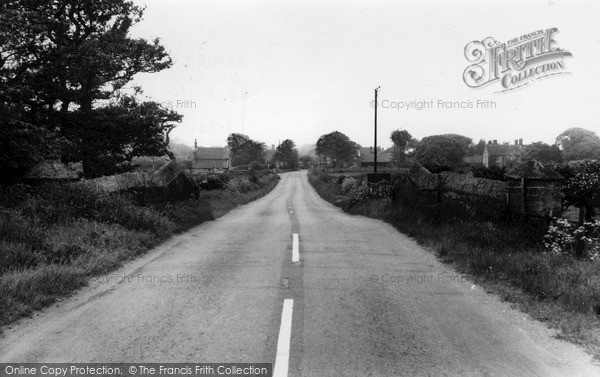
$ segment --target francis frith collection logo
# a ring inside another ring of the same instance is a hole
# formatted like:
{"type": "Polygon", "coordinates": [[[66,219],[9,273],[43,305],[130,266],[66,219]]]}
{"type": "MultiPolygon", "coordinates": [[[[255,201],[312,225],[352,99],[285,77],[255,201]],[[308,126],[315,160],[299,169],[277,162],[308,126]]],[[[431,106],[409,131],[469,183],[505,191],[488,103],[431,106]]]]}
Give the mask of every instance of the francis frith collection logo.
{"type": "Polygon", "coordinates": [[[556,42],[553,38],[554,34],[558,32],[558,28],[549,28],[545,30],[541,29],[501,43],[490,36],[480,41],[473,41],[466,45],[464,53],[467,60],[472,64],[466,68],[463,74],[464,83],[473,88],[478,88],[498,81],[501,87],[500,92],[511,90],[525,86],[540,78],[566,73],[564,58],[573,55],[568,51],[557,47],[556,42]]]}

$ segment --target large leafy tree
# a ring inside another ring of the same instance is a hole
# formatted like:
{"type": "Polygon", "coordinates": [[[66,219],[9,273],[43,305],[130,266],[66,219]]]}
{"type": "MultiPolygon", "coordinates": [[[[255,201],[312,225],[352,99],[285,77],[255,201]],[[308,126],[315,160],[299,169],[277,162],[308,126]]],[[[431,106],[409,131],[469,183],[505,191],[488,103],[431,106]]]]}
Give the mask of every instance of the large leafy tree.
{"type": "Polygon", "coordinates": [[[557,145],[549,145],[542,142],[534,142],[526,147],[525,149],[523,158],[526,160],[536,160],[542,162],[546,162],[561,163],[563,160],[563,153],[557,145]]]}
{"type": "Polygon", "coordinates": [[[266,147],[264,143],[250,139],[247,135],[236,133],[231,133],[227,139],[227,143],[232,155],[232,166],[248,165],[253,162],[264,163],[265,159],[265,153],[266,147]]]}
{"type": "Polygon", "coordinates": [[[596,159],[600,158],[600,137],[593,131],[577,127],[566,129],[564,132],[557,136],[556,143],[563,151],[565,161],[581,160],[586,159],[596,159]]]}
{"type": "Polygon", "coordinates": [[[483,155],[485,148],[486,142],[484,139],[480,139],[478,143],[470,146],[468,149],[467,154],[470,155],[483,155]]]}
{"type": "Polygon", "coordinates": [[[167,154],[173,160],[174,156],[169,149],[169,135],[177,123],[181,121],[182,116],[174,111],[164,108],[155,102],[140,102],[130,96],[124,96],[106,106],[96,109],[90,113],[79,111],[72,113],[73,123],[65,125],[74,148],[64,151],[65,156],[71,160],[82,160],[86,163],[85,175],[91,177],[101,175],[115,170],[115,166],[121,162],[130,161],[136,156],[159,156],[167,154]]]}
{"type": "Polygon", "coordinates": [[[241,150],[242,145],[250,139],[247,135],[242,134],[238,133],[231,133],[227,138],[227,144],[229,149],[231,153],[235,155],[237,152],[241,150]]]}
{"type": "Polygon", "coordinates": [[[275,160],[281,162],[284,167],[290,169],[296,169],[298,166],[298,152],[295,143],[289,139],[285,139],[277,148],[274,157],[275,160]]]}
{"type": "MultiPolygon", "coordinates": [[[[27,135],[41,128],[57,138],[49,138],[46,143],[65,141],[77,150],[67,149],[71,155],[78,155],[84,163],[84,169],[95,172],[94,164],[110,155],[118,162],[130,153],[125,149],[115,153],[115,146],[95,142],[96,130],[101,129],[107,132],[137,133],[155,141],[153,148],[146,148],[145,153],[163,150],[165,128],[164,117],[175,123],[179,120],[166,110],[158,117],[149,114],[141,123],[158,132],[140,132],[98,123],[109,121],[105,114],[120,109],[122,117],[124,111],[145,112],[146,107],[136,102],[126,105],[115,99],[124,85],[131,81],[135,74],[143,72],[157,72],[170,66],[172,61],[157,39],[151,42],[129,37],[129,29],[142,19],[143,9],[126,0],[100,0],[92,1],[62,0],[6,0],[0,6],[0,102],[11,125],[18,124],[27,135]],[[158,120],[159,124],[151,124],[152,119],[158,120]]],[[[40,146],[33,136],[26,141],[41,155],[46,155],[47,146],[40,146]]],[[[118,143],[124,148],[131,148],[130,142],[118,143]]],[[[117,136],[104,133],[103,136],[114,140],[117,136]]],[[[140,122],[130,127],[140,127],[140,122]]],[[[122,128],[130,125],[121,123],[122,128]]]]}
{"type": "Polygon", "coordinates": [[[443,135],[434,135],[423,138],[419,143],[415,151],[416,158],[418,162],[428,167],[443,166],[449,166],[460,163],[469,150],[473,146],[472,139],[461,135],[453,134],[447,134],[443,135]]]}
{"type": "Polygon", "coordinates": [[[331,159],[334,166],[341,166],[345,163],[351,163],[353,159],[357,158],[360,145],[350,140],[348,136],[338,131],[334,131],[319,138],[316,145],[315,152],[320,156],[331,159]]]}
{"type": "Polygon", "coordinates": [[[404,162],[406,159],[408,151],[413,148],[417,145],[417,140],[413,138],[411,134],[406,130],[396,130],[391,133],[390,138],[394,144],[393,154],[393,158],[395,162],[404,162]]]}
{"type": "Polygon", "coordinates": [[[251,164],[254,162],[261,163],[265,163],[265,157],[266,145],[262,142],[257,141],[253,140],[249,140],[242,145],[242,149],[241,160],[242,164],[251,164]]]}
{"type": "Polygon", "coordinates": [[[313,165],[314,161],[313,157],[311,155],[307,154],[306,154],[298,157],[299,162],[301,165],[301,167],[309,167],[313,165]]]}

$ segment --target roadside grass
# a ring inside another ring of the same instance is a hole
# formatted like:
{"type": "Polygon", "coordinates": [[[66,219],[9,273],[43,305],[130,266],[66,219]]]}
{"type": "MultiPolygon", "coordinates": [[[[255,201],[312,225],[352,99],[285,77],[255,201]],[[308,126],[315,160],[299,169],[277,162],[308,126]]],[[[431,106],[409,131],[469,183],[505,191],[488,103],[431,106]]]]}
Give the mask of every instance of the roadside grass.
{"type": "Polygon", "coordinates": [[[67,296],[88,282],[89,278],[118,268],[125,262],[145,253],[173,235],[220,216],[239,205],[245,204],[266,194],[275,187],[279,179],[278,175],[269,175],[242,192],[223,190],[200,191],[200,200],[193,199],[142,206],[125,195],[98,195],[76,186],[44,186],[40,187],[18,186],[3,187],[0,194],[0,328],[51,304],[61,297],[67,296]]]}
{"type": "Polygon", "coordinates": [[[200,200],[203,200],[207,202],[210,208],[211,212],[215,218],[220,217],[236,207],[255,200],[265,195],[273,189],[277,185],[279,178],[267,182],[264,186],[258,185],[249,191],[243,192],[234,192],[226,190],[222,190],[200,191],[200,200]]]}
{"type": "Polygon", "coordinates": [[[587,349],[596,359],[600,360],[600,265],[587,260],[578,259],[568,256],[545,253],[537,232],[523,224],[496,224],[488,222],[464,221],[447,222],[422,212],[393,205],[390,201],[372,199],[353,204],[340,197],[341,189],[335,179],[325,183],[314,174],[309,174],[309,180],[318,193],[326,200],[340,207],[350,214],[362,215],[386,221],[436,254],[441,261],[452,265],[460,272],[469,276],[488,291],[496,294],[533,318],[547,323],[549,327],[558,330],[557,337],[570,341],[587,349]]]}

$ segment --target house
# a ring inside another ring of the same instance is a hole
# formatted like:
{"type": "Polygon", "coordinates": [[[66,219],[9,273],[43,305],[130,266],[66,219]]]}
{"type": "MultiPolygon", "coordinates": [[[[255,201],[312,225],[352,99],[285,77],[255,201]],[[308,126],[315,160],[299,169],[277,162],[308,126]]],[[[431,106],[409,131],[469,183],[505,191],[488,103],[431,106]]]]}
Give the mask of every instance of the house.
{"type": "Polygon", "coordinates": [[[212,147],[206,148],[202,147],[198,147],[196,142],[195,142],[192,166],[192,173],[203,172],[211,172],[220,173],[227,171],[231,168],[231,155],[229,149],[225,147],[212,147]]]}
{"type": "Polygon", "coordinates": [[[522,139],[516,140],[514,145],[506,144],[498,144],[496,140],[490,141],[485,146],[482,159],[483,159],[483,165],[488,168],[494,166],[502,168],[512,168],[521,162],[524,149],[522,142],[522,139]]]}
{"type": "MultiPolygon", "coordinates": [[[[373,152],[372,148],[360,148],[359,153],[358,162],[359,160],[359,167],[373,167],[374,165],[375,154],[373,152]]],[[[378,148],[377,159],[377,167],[386,167],[388,168],[392,167],[393,161],[392,150],[390,149],[384,151],[380,148],[378,148]]]]}

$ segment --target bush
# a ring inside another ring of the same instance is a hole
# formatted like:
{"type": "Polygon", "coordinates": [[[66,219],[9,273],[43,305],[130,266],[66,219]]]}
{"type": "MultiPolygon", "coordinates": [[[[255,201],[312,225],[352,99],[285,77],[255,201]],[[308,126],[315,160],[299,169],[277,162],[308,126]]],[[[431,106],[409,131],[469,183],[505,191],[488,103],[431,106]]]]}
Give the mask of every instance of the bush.
{"type": "Polygon", "coordinates": [[[506,173],[506,169],[503,167],[501,168],[497,166],[488,167],[482,166],[480,167],[476,167],[472,169],[473,176],[475,177],[489,179],[494,180],[505,181],[507,180],[506,173]]]}
{"type": "Polygon", "coordinates": [[[580,226],[575,226],[565,219],[555,219],[555,225],[549,227],[547,234],[544,237],[544,244],[547,251],[559,254],[563,254],[573,256],[580,256],[588,258],[593,261],[600,262],[600,219],[593,222],[585,222],[580,226]]]}
{"type": "Polygon", "coordinates": [[[208,174],[196,179],[196,183],[198,184],[200,190],[217,190],[224,189],[225,185],[228,181],[230,177],[229,175],[221,174],[208,174]]]}
{"type": "Polygon", "coordinates": [[[356,179],[352,177],[347,177],[349,178],[344,178],[341,183],[341,189],[343,194],[347,194],[352,190],[356,188],[360,183],[361,181],[356,179]]]}
{"type": "Polygon", "coordinates": [[[172,203],[166,203],[156,207],[156,210],[168,217],[176,226],[176,231],[183,231],[192,227],[205,221],[213,220],[214,217],[210,209],[210,204],[204,200],[200,200],[188,199],[188,200],[172,203]]]}
{"type": "Polygon", "coordinates": [[[225,184],[224,189],[227,191],[233,192],[244,193],[249,191],[253,189],[255,185],[251,183],[249,177],[245,175],[237,176],[231,179],[225,184]]]}

